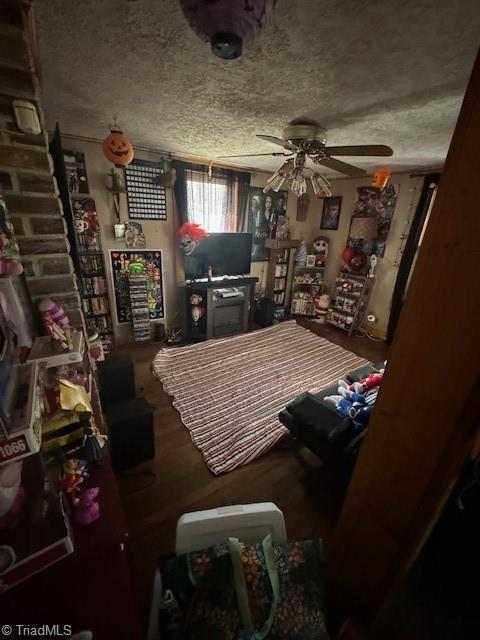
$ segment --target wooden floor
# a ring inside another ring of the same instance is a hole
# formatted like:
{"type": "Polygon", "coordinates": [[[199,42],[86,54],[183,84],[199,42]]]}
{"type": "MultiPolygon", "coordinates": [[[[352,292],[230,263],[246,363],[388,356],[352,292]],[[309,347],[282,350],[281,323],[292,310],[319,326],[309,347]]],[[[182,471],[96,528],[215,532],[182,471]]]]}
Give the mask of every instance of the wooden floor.
{"type": "MultiPolygon", "coordinates": [[[[160,554],[173,553],[176,523],[180,515],[186,512],[233,504],[266,501],[273,501],[281,508],[285,515],[289,539],[303,539],[322,536],[327,544],[340,508],[345,488],[331,470],[323,468],[321,462],[306,450],[297,450],[289,442],[281,445],[258,460],[230,473],[216,477],[208,470],[175,409],[151,370],[151,362],[160,345],[149,344],[123,347],[132,357],[135,364],[137,392],[148,400],[154,412],[156,451],[155,459],[119,476],[119,485],[130,531],[128,549],[142,622],[146,624],[150,601],[150,594],[156,562],[160,554]]],[[[385,344],[364,338],[350,337],[339,329],[304,320],[302,325],[349,350],[373,361],[383,360],[386,356],[385,344]]]]}

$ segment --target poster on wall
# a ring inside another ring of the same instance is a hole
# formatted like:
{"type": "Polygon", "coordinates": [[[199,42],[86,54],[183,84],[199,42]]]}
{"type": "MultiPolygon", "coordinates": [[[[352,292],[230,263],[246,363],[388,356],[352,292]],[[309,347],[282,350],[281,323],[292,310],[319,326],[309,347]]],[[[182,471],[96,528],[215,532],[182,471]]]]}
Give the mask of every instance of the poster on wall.
{"type": "Polygon", "coordinates": [[[96,210],[95,201],[91,198],[81,198],[72,200],[73,222],[76,242],[78,251],[83,252],[96,252],[101,250],[101,244],[100,227],[96,210]]]}
{"type": "Polygon", "coordinates": [[[391,223],[395,211],[398,195],[399,185],[388,184],[385,188],[366,186],[357,188],[357,200],[354,202],[349,234],[348,245],[369,255],[373,253],[378,257],[384,257],[386,244],[391,223]]]}
{"type": "Polygon", "coordinates": [[[271,237],[275,237],[275,231],[286,219],[288,191],[282,191],[276,192],[270,191],[265,194],[261,187],[250,187],[249,192],[248,219],[248,232],[252,233],[252,253],[251,258],[252,262],[269,261],[269,251],[265,246],[265,239],[271,237]]]}
{"type": "Polygon", "coordinates": [[[137,222],[128,221],[125,226],[125,244],[126,248],[131,248],[144,249],[146,246],[146,241],[144,232],[142,224],[137,222]]]}
{"type": "Polygon", "coordinates": [[[110,250],[110,255],[116,306],[117,319],[119,323],[123,323],[132,321],[131,313],[129,279],[129,274],[136,275],[145,275],[147,283],[147,295],[149,315],[151,320],[163,318],[165,314],[164,303],[162,261],[162,252],[145,250],[123,251],[110,250]]]}
{"type": "Polygon", "coordinates": [[[88,194],[89,192],[84,153],[64,150],[63,152],[68,189],[71,194],[88,194]]]}
{"type": "Polygon", "coordinates": [[[320,227],[320,229],[331,230],[336,230],[338,229],[342,200],[342,196],[331,196],[323,199],[323,206],[320,227]]]}

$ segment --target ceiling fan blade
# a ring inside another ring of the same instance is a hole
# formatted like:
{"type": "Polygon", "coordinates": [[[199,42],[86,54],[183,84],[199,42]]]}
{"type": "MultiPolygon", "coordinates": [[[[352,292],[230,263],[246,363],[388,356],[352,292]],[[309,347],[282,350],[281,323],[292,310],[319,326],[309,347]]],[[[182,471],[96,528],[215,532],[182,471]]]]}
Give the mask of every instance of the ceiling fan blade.
{"type": "Polygon", "coordinates": [[[324,150],[328,155],[339,156],[390,156],[393,154],[393,150],[389,147],[385,145],[352,145],[348,146],[327,146],[324,150]]]}
{"type": "Polygon", "coordinates": [[[294,145],[287,141],[277,137],[273,136],[266,135],[260,134],[256,134],[256,137],[260,138],[267,141],[281,146],[286,149],[293,151],[295,151],[298,149],[294,145]]]}
{"type": "Polygon", "coordinates": [[[330,157],[315,158],[315,162],[322,165],[351,177],[360,177],[366,175],[366,171],[354,166],[330,157]]]}
{"type": "Polygon", "coordinates": [[[215,159],[219,159],[238,158],[247,157],[268,156],[272,156],[276,157],[281,156],[291,156],[292,154],[293,153],[276,152],[272,152],[270,153],[266,153],[246,154],[234,155],[224,156],[220,156],[215,159]]]}

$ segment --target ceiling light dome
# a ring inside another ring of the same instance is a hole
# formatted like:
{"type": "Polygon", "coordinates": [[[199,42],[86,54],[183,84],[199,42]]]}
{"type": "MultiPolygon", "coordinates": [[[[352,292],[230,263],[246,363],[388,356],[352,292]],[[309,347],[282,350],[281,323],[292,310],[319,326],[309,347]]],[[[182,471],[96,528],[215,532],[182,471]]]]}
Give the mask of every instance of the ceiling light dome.
{"type": "Polygon", "coordinates": [[[235,59],[241,55],[244,47],[248,47],[254,40],[260,36],[270,19],[276,4],[276,0],[215,0],[207,2],[203,0],[180,0],[180,4],[185,17],[193,30],[202,40],[210,43],[214,54],[222,59],[235,59]]]}

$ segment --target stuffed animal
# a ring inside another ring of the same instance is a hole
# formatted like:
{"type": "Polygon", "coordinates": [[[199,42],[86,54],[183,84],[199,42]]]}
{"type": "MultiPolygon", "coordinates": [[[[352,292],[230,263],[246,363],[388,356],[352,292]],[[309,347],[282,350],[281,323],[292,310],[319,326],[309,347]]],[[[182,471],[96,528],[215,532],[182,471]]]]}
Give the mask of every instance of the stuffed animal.
{"type": "Polygon", "coordinates": [[[368,424],[370,416],[373,410],[373,406],[365,404],[358,406],[360,405],[353,404],[348,413],[349,416],[352,420],[355,427],[360,430],[365,428],[368,424]]]}
{"type": "Polygon", "coordinates": [[[313,242],[313,251],[315,255],[315,260],[316,266],[323,266],[328,256],[329,242],[329,238],[322,236],[318,236],[313,242]]]}
{"type": "Polygon", "coordinates": [[[99,493],[99,487],[94,487],[84,490],[80,496],[73,513],[74,520],[77,524],[85,526],[95,522],[99,517],[99,505],[96,499],[99,493]]]}
{"type": "Polygon", "coordinates": [[[359,393],[364,393],[364,392],[379,386],[381,382],[383,377],[383,373],[374,373],[369,376],[360,380],[360,381],[349,384],[343,380],[339,380],[339,387],[342,387],[350,391],[353,391],[359,393]]]}
{"type": "Polygon", "coordinates": [[[328,404],[330,404],[342,415],[351,419],[355,428],[362,429],[367,426],[373,407],[372,405],[366,404],[365,398],[360,394],[349,391],[344,392],[344,394],[327,396],[323,401],[328,404]],[[345,397],[345,393],[348,394],[349,397],[345,397]]]}
{"type": "Polygon", "coordinates": [[[62,307],[49,298],[45,298],[39,302],[38,306],[41,316],[44,333],[49,336],[55,341],[59,343],[64,350],[69,350],[73,349],[72,336],[75,330],[70,325],[69,319],[62,307]]]}
{"type": "Polygon", "coordinates": [[[320,323],[325,323],[327,311],[329,307],[330,303],[330,296],[327,294],[317,294],[315,297],[315,315],[317,319],[318,319],[320,323]]]}

